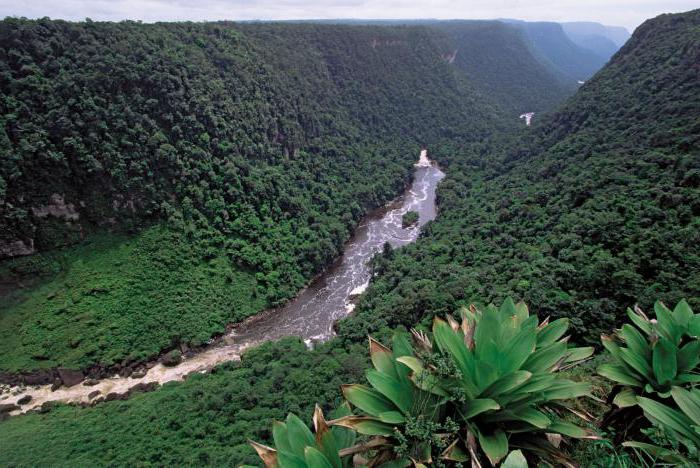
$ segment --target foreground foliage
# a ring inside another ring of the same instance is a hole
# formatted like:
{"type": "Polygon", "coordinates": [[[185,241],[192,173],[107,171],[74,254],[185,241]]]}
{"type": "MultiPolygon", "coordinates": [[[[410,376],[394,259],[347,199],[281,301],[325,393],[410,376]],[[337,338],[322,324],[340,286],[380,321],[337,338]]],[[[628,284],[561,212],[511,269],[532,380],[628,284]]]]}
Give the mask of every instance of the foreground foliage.
{"type": "MultiPolygon", "coordinates": [[[[602,336],[603,344],[612,361],[599,367],[598,373],[618,384],[611,395],[612,402],[619,410],[614,409],[602,420],[604,425],[616,426],[625,433],[633,433],[633,438],[645,432],[639,428],[644,424],[637,417],[636,405],[640,407],[646,419],[659,428],[668,446],[678,440],[685,446],[690,459],[697,459],[700,439],[697,429],[700,423],[700,392],[693,387],[700,382],[698,370],[700,362],[700,314],[695,314],[684,299],[672,311],[661,302],[657,302],[654,307],[655,319],[650,319],[640,308],[628,309],[628,316],[633,325],[624,324],[614,337],[602,336]]],[[[690,464],[674,447],[663,447],[646,442],[626,441],[625,446],[640,449],[652,457],[670,462],[690,464]]]]}
{"type": "MultiPolygon", "coordinates": [[[[591,394],[589,385],[557,377],[557,370],[577,364],[592,354],[593,348],[569,348],[564,335],[569,324],[565,319],[540,323],[522,302],[516,306],[510,298],[499,308],[491,306],[482,311],[473,308],[461,310],[461,324],[448,315],[447,320],[435,319],[431,338],[417,330],[413,332],[419,350],[415,352],[404,334],[395,334],[391,350],[370,338],[370,355],[374,369],[367,372],[368,386],[357,384],[343,386],[343,396],[363,413],[359,416],[347,416],[330,422],[331,425],[347,427],[372,438],[365,443],[364,450],[370,457],[369,464],[374,466],[391,461],[397,466],[441,460],[457,462],[472,460],[473,466],[479,466],[482,458],[495,466],[504,460],[513,447],[552,462],[570,464],[571,460],[559,449],[560,437],[595,438],[594,434],[563,419],[562,412],[572,411],[566,401],[591,394]]],[[[262,456],[268,466],[274,466],[262,456]]]]}
{"type": "Polygon", "coordinates": [[[700,314],[695,314],[684,299],[672,311],[659,301],[654,305],[655,319],[650,319],[639,307],[634,311],[628,309],[627,313],[632,324],[624,324],[614,337],[603,335],[602,342],[614,362],[601,366],[597,372],[623,386],[613,402],[621,408],[636,404],[636,396],[649,396],[657,399],[668,398],[674,386],[700,383],[699,367],[700,361],[700,314]]]}

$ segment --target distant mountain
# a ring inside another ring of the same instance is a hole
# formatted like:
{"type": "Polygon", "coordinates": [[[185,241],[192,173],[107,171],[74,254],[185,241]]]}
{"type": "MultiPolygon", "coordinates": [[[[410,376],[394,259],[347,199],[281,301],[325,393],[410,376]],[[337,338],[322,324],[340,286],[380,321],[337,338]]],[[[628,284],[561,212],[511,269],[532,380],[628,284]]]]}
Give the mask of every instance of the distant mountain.
{"type": "Polygon", "coordinates": [[[622,47],[631,36],[627,29],[623,27],[602,25],[603,24],[592,22],[568,22],[561,24],[565,32],[573,41],[578,43],[576,37],[584,38],[594,36],[599,36],[613,42],[617,48],[622,47]]]}
{"type": "Polygon", "coordinates": [[[442,21],[431,24],[434,28],[447,34],[452,40],[444,56],[468,77],[474,83],[476,88],[508,110],[519,113],[532,111],[539,112],[553,108],[574,92],[577,87],[572,80],[568,80],[542,63],[530,46],[528,37],[517,27],[497,21],[442,21]]]}
{"type": "Polygon", "coordinates": [[[551,22],[528,22],[517,20],[504,19],[504,22],[515,25],[523,31],[527,38],[533,55],[553,73],[562,79],[571,82],[585,81],[595,74],[608,60],[592,50],[583,47],[571,40],[560,24],[551,22]]]}

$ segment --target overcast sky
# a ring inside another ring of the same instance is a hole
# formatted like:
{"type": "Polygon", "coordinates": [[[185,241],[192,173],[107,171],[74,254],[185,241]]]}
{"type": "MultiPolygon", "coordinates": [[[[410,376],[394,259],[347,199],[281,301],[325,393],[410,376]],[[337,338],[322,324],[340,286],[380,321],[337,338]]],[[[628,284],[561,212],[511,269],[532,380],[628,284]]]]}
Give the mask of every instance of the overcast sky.
{"type": "Polygon", "coordinates": [[[146,21],[203,20],[297,19],[374,18],[403,18],[474,19],[511,18],[529,20],[570,21],[595,21],[610,25],[625,26],[631,31],[644,20],[662,13],[687,11],[700,6],[699,0],[549,0],[388,0],[380,1],[358,0],[114,0],[0,0],[0,16],[24,16],[32,18],[45,17],[79,20],[89,17],[94,20],[115,20],[129,19],[146,21]]]}

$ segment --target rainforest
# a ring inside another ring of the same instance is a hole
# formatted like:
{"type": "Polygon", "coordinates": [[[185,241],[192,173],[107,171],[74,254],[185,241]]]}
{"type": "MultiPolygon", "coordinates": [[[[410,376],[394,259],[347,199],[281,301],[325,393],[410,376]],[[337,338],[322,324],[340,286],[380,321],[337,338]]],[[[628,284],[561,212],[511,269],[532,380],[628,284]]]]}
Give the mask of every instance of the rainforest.
{"type": "Polygon", "coordinates": [[[266,466],[270,467],[427,466],[696,466],[700,459],[700,152],[700,10],[650,17],[630,35],[598,24],[494,20],[204,22],[74,21],[9,17],[0,22],[0,466],[266,466]]]}

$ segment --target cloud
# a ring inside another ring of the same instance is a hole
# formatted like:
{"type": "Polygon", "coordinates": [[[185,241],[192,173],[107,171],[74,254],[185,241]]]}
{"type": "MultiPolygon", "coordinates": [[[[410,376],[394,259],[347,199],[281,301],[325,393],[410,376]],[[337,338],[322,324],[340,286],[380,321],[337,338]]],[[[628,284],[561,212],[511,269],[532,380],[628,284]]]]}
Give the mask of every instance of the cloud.
{"type": "Polygon", "coordinates": [[[529,0],[428,0],[423,3],[406,0],[386,0],[381,2],[365,0],[124,0],[0,0],[0,16],[50,17],[72,20],[82,20],[87,17],[97,20],[113,20],[134,19],[148,22],[194,20],[192,21],[274,19],[397,18],[407,19],[428,18],[448,19],[463,18],[467,19],[514,18],[528,20],[567,21],[597,21],[606,24],[625,26],[632,29],[646,19],[662,13],[686,11],[697,7],[697,0],[561,0],[557,1],[529,0]]]}

